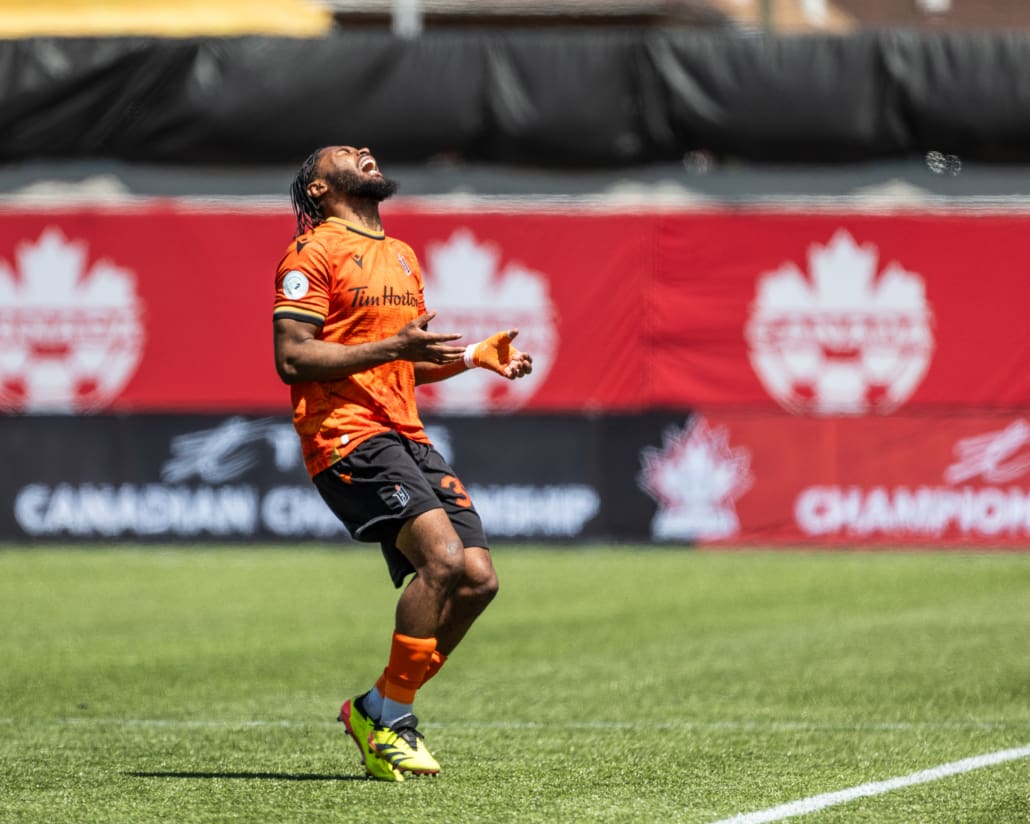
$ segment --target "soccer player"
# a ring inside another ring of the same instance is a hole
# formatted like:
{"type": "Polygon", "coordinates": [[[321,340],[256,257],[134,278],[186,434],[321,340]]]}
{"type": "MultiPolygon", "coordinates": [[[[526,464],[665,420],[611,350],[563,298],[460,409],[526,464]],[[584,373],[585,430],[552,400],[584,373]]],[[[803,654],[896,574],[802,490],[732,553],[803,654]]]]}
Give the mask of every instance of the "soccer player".
{"type": "Polygon", "coordinates": [[[275,364],[282,381],[290,385],[295,423],[307,467],[320,494],[355,539],[380,543],[394,586],[401,588],[409,574],[415,574],[399,596],[386,668],[368,692],[344,702],[338,717],[359,748],[368,774],[383,781],[402,781],[405,774],[437,774],[441,768],[425,744],[412,708],[417,690],[435,675],[497,592],[498,584],[481,521],[460,479],[427,438],[415,404],[417,384],[452,378],[471,368],[487,368],[510,380],[532,372],[532,358],[511,345],[518,329],[503,330],[482,341],[461,346],[459,333],[429,331],[435,313],[426,311],[421,270],[411,247],[384,234],[378,205],[396,191],[396,183],[384,177],[369,149],[333,145],[316,150],[301,166],[290,190],[298,231],[278,266],[273,317],[275,364]]]}

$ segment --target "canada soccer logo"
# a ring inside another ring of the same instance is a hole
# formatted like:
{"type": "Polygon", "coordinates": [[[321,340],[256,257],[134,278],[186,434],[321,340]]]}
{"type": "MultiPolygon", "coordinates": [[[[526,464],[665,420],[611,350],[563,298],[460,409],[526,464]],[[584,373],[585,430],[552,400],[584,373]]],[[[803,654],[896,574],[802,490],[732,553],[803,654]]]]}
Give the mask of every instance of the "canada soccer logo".
{"type": "Polygon", "coordinates": [[[703,417],[697,417],[681,429],[671,429],[664,434],[662,449],[647,447],[641,454],[643,465],[638,481],[640,488],[660,504],[651,524],[652,539],[661,540],[718,540],[732,537],[740,531],[740,525],[735,509],[735,501],[751,488],[753,479],[750,469],[750,452],[744,448],[732,448],[729,444],[729,433],[725,427],[711,427],[703,417]]]}
{"type": "Polygon", "coordinates": [[[892,261],[878,274],[878,249],[870,244],[859,246],[848,232],[840,229],[826,246],[813,245],[810,251],[808,277],[791,261],[760,278],[750,320],[745,332],[754,369],[768,392],[787,410],[796,414],[833,415],[889,414],[908,400],[926,375],[934,347],[931,310],[926,298],[923,279],[892,261]]]}
{"type": "Polygon", "coordinates": [[[135,289],[134,274],[103,258],[90,263],[86,243],[67,240],[58,228],[47,227],[35,243],[22,243],[15,249],[15,269],[0,258],[0,407],[8,411],[37,412],[80,412],[102,407],[120,392],[138,367],[143,347],[142,306],[135,289]]]}
{"type": "Polygon", "coordinates": [[[464,414],[522,407],[542,384],[554,360],[558,343],[555,310],[549,294],[549,283],[546,276],[513,261],[500,268],[500,251],[491,244],[478,242],[469,229],[459,229],[444,243],[428,244],[425,271],[427,303],[437,314],[432,326],[433,331],[460,331],[466,343],[481,340],[502,329],[519,328],[514,346],[533,355],[533,379],[507,381],[486,370],[472,370],[456,379],[419,386],[420,406],[437,411],[464,414]]]}

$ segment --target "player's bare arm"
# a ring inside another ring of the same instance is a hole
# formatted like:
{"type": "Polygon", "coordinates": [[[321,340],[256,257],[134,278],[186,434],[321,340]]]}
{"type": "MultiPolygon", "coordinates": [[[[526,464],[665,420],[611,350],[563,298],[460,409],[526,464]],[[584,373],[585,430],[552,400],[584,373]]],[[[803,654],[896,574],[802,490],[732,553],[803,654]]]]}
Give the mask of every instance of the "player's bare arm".
{"type": "Polygon", "coordinates": [[[397,360],[406,360],[434,366],[463,365],[464,347],[451,345],[452,341],[460,339],[461,335],[454,333],[430,333],[427,328],[435,313],[427,313],[406,324],[396,334],[378,341],[353,345],[324,341],[317,338],[318,326],[286,317],[274,320],[274,344],[276,368],[281,379],[288,384],[306,381],[326,381],[341,380],[351,375],[397,360]]]}

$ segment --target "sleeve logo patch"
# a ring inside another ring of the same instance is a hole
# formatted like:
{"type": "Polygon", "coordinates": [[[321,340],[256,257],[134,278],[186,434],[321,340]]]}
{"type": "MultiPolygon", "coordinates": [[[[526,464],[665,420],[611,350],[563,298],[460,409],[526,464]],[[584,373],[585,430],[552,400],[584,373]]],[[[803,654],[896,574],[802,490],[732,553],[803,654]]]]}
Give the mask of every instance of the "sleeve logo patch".
{"type": "Polygon", "coordinates": [[[292,300],[297,300],[303,297],[308,293],[309,287],[309,282],[307,277],[301,271],[293,270],[286,274],[283,280],[283,291],[286,297],[292,300]]]}

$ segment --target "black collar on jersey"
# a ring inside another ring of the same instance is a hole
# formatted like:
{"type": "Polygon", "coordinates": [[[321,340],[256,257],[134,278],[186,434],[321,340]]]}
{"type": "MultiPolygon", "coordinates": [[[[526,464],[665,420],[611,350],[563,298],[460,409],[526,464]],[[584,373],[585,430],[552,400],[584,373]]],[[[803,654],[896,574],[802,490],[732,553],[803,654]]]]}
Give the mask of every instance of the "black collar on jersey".
{"type": "Polygon", "coordinates": [[[331,222],[335,224],[339,224],[346,228],[347,230],[366,237],[377,240],[385,240],[385,232],[376,232],[357,225],[338,217],[331,216],[326,219],[326,222],[331,222]]]}

